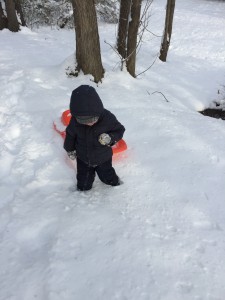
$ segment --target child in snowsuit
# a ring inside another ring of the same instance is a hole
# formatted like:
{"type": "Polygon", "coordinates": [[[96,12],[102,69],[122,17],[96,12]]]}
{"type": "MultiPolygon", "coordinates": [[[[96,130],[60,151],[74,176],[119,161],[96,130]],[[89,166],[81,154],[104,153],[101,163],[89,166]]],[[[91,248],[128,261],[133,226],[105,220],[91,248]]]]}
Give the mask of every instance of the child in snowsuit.
{"type": "Polygon", "coordinates": [[[88,85],[81,85],[72,92],[70,103],[70,111],[72,116],[69,124],[66,130],[66,136],[64,144],[64,148],[71,159],[77,159],[77,189],[81,191],[90,190],[94,181],[96,172],[102,182],[108,185],[115,186],[120,185],[120,180],[112,166],[112,156],[113,154],[111,146],[121,139],[125,130],[124,126],[120,123],[112,113],[104,108],[101,100],[95,89],[88,85]]]}

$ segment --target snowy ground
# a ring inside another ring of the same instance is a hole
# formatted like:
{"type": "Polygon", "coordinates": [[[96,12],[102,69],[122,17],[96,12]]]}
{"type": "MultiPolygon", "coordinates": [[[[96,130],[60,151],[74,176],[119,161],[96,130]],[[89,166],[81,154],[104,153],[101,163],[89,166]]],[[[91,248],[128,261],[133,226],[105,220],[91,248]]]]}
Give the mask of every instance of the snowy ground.
{"type": "MultiPolygon", "coordinates": [[[[7,300],[156,300],[225,300],[225,234],[225,122],[202,116],[197,112],[222,96],[217,94],[225,83],[225,2],[202,0],[177,0],[172,41],[167,63],[157,61],[149,71],[134,79],[125,72],[119,72],[118,58],[109,45],[103,42],[115,43],[115,25],[100,24],[100,30],[103,62],[106,72],[103,83],[97,87],[90,80],[90,76],[81,76],[76,79],[68,79],[63,73],[74,50],[74,32],[42,29],[35,33],[25,29],[16,34],[5,30],[0,33],[0,194],[0,300],[7,300]],[[68,159],[62,147],[62,139],[53,131],[52,122],[68,107],[71,90],[84,83],[95,86],[103,101],[106,108],[110,109],[126,127],[125,139],[129,150],[114,158],[114,165],[124,184],[115,188],[105,186],[97,178],[92,191],[85,193],[74,191],[75,181],[75,167],[68,159]],[[169,102],[161,95],[155,91],[163,93],[169,102]]],[[[137,63],[137,74],[152,64],[159,50],[160,39],[146,32],[137,63]]],[[[157,0],[152,7],[149,29],[156,34],[162,35],[166,0],[157,0]]]]}

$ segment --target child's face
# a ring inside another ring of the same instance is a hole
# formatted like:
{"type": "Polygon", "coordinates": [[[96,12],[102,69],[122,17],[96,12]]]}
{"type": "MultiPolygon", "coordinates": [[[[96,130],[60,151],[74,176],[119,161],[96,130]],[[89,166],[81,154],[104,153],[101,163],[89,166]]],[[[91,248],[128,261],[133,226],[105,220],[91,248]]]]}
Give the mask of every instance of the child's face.
{"type": "Polygon", "coordinates": [[[93,116],[77,116],[76,119],[78,123],[89,126],[93,126],[98,121],[99,117],[93,116]]]}
{"type": "Polygon", "coordinates": [[[98,121],[93,121],[95,122],[91,122],[84,125],[90,126],[92,126],[98,121]]]}

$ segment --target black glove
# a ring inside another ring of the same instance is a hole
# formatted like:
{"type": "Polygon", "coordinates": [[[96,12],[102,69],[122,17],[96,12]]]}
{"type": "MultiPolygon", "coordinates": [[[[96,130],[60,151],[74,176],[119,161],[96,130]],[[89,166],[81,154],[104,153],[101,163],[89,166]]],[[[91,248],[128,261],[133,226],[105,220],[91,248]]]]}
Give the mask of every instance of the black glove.
{"type": "Polygon", "coordinates": [[[99,139],[98,139],[101,145],[105,145],[107,146],[111,144],[111,137],[106,133],[102,133],[99,137],[99,139]]]}
{"type": "Polygon", "coordinates": [[[67,152],[68,156],[71,160],[75,160],[76,158],[76,151],[74,150],[75,151],[71,151],[67,152]]]}

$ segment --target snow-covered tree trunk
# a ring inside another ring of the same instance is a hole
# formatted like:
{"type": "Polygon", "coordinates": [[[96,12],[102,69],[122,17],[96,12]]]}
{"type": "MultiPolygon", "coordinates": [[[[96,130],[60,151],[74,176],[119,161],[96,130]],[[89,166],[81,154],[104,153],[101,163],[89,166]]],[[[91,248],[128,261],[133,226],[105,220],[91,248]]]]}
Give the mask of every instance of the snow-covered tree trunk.
{"type": "Polygon", "coordinates": [[[0,30],[5,29],[3,28],[7,28],[7,19],[4,13],[2,6],[1,0],[0,1],[0,30]]]}
{"type": "Polygon", "coordinates": [[[5,5],[7,16],[8,21],[8,25],[7,27],[10,31],[14,32],[18,32],[20,28],[19,29],[19,24],[16,13],[15,4],[14,0],[5,0],[5,5]]]}
{"type": "Polygon", "coordinates": [[[22,26],[26,26],[26,22],[24,17],[23,8],[22,10],[21,0],[15,0],[15,7],[18,14],[20,18],[21,24],[22,26]]]}
{"type": "Polygon", "coordinates": [[[72,0],[74,10],[75,18],[76,42],[76,55],[78,70],[81,69],[85,74],[89,74],[93,75],[95,82],[100,82],[104,75],[104,70],[102,65],[100,47],[99,37],[98,30],[96,13],[95,9],[94,0],[72,0]]]}
{"type": "Polygon", "coordinates": [[[136,54],[137,45],[137,41],[138,31],[140,20],[141,6],[142,0],[134,0],[132,1],[131,12],[131,19],[129,23],[128,35],[127,44],[127,69],[130,74],[134,77],[135,77],[136,54]]]}
{"type": "Polygon", "coordinates": [[[175,0],[167,0],[166,14],[165,23],[164,32],[161,45],[160,54],[159,59],[164,62],[166,61],[167,55],[169,49],[171,38],[172,32],[173,20],[175,5],[175,0]]]}

